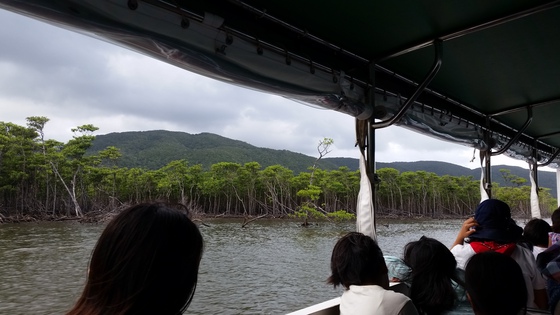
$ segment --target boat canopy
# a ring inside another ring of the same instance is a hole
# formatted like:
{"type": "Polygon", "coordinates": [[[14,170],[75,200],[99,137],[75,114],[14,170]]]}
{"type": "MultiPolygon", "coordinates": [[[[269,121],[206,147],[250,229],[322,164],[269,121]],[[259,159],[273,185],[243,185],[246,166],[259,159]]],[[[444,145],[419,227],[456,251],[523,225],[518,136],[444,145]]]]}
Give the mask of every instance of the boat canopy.
{"type": "Polygon", "coordinates": [[[558,168],[560,143],[560,82],[560,1],[525,0],[463,1],[434,0],[360,1],[212,0],[0,0],[0,7],[124,46],[194,72],[230,83],[276,94],[317,107],[340,111],[361,120],[370,120],[374,129],[396,124],[422,133],[496,154],[504,153],[512,157],[558,168]]]}

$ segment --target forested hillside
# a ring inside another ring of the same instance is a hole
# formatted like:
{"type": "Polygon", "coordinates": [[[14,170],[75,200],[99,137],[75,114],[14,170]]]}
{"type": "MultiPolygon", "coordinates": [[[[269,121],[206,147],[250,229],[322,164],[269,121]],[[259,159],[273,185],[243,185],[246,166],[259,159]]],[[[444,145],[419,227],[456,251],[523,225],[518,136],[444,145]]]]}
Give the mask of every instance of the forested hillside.
{"type": "MultiPolygon", "coordinates": [[[[234,140],[210,133],[191,134],[182,132],[175,132],[159,130],[151,131],[113,133],[97,136],[88,152],[93,154],[102,150],[108,146],[114,146],[119,148],[122,156],[118,162],[120,166],[132,168],[139,167],[155,170],[160,168],[175,160],[187,160],[191,165],[200,164],[207,170],[212,164],[220,162],[229,162],[240,163],[257,162],[264,167],[279,164],[297,173],[307,171],[317,158],[285,150],[277,150],[256,147],[245,142],[234,140]]],[[[326,169],[335,169],[339,166],[329,162],[321,162],[320,167],[326,169]]]]}
{"type": "MultiPolygon", "coordinates": [[[[132,168],[137,167],[155,170],[160,168],[175,160],[186,160],[190,165],[201,164],[204,169],[209,169],[211,165],[220,162],[230,162],[243,164],[250,162],[257,162],[263,167],[274,165],[281,165],[291,170],[296,174],[307,171],[316,158],[299,153],[283,150],[277,150],[256,147],[245,142],[231,139],[210,133],[190,134],[182,132],[175,132],[159,130],[153,131],[113,133],[96,136],[92,146],[88,151],[92,154],[100,151],[109,146],[118,147],[122,155],[118,162],[118,166],[132,168]]],[[[377,168],[393,168],[401,172],[414,171],[425,171],[441,176],[447,175],[454,176],[472,176],[476,179],[480,178],[480,168],[472,169],[449,163],[434,161],[417,161],[415,162],[377,162],[377,168]]],[[[502,176],[501,169],[508,169],[512,175],[526,179],[525,185],[529,185],[529,171],[520,167],[501,165],[493,165],[492,170],[492,180],[502,186],[508,186],[517,185],[509,182],[502,176]]],[[[319,167],[325,170],[335,170],[343,166],[353,171],[358,169],[358,159],[337,157],[326,157],[319,162],[319,167]]],[[[539,183],[541,187],[550,189],[551,194],[556,198],[556,182],[555,173],[539,171],[539,183]]]]}
{"type": "MultiPolygon", "coordinates": [[[[415,162],[397,162],[385,163],[381,162],[377,163],[377,169],[388,167],[395,168],[401,172],[412,171],[425,171],[434,173],[439,176],[449,175],[452,176],[471,176],[479,180],[481,173],[481,168],[471,169],[450,163],[434,161],[417,161],[415,162]]],[[[522,178],[526,181],[520,185],[530,185],[529,178],[529,170],[517,166],[501,165],[493,165],[491,174],[493,182],[497,183],[501,186],[517,186],[519,183],[512,183],[509,177],[500,170],[504,169],[509,171],[511,176],[522,178]]],[[[556,198],[557,193],[556,188],[556,175],[554,172],[540,171],[539,169],[538,175],[539,187],[550,189],[551,194],[556,198]]]]}

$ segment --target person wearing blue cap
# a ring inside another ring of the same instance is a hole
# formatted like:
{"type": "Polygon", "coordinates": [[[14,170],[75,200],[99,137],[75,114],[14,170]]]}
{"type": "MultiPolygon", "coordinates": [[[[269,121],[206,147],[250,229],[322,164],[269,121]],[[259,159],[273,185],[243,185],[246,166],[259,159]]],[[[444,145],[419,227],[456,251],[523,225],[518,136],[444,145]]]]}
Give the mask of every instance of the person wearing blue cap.
{"type": "Polygon", "coordinates": [[[475,212],[474,218],[467,219],[463,224],[454,243],[451,248],[451,251],[455,257],[459,268],[464,269],[469,259],[476,254],[481,252],[492,251],[507,255],[513,258],[519,265],[523,272],[528,293],[527,307],[546,309],[547,305],[546,283],[537,268],[535,260],[531,251],[516,244],[521,238],[523,231],[511,217],[511,211],[509,206],[505,202],[495,199],[487,199],[480,203],[475,212]]]}

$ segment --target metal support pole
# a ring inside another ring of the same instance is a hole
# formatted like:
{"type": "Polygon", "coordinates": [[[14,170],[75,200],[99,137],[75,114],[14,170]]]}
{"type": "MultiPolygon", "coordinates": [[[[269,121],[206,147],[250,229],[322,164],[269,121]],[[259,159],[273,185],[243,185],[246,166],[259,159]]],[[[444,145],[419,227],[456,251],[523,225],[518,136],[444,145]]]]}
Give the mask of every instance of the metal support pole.
{"type": "MultiPolygon", "coordinates": [[[[376,228],[375,211],[377,205],[376,200],[376,179],[375,150],[375,128],[372,127],[375,122],[375,118],[373,116],[368,119],[367,143],[366,150],[366,154],[368,174],[369,182],[370,180],[373,208],[374,228],[376,228]]],[[[370,79],[371,87],[369,91],[369,102],[371,107],[375,108],[375,64],[371,63],[369,67],[369,75],[370,79]]]]}
{"type": "MultiPolygon", "coordinates": [[[[488,196],[488,198],[492,198],[492,183],[491,168],[492,144],[493,142],[490,135],[489,131],[484,132],[484,140],[487,145],[487,149],[484,152],[485,161],[485,165],[484,188],[488,196]]],[[[487,116],[487,124],[489,124],[489,119],[487,116]]]]}
{"type": "Polygon", "coordinates": [[[522,127],[518,130],[515,136],[510,139],[506,145],[505,145],[499,150],[490,154],[496,156],[502,154],[508,150],[511,146],[512,144],[516,142],[531,123],[533,119],[533,114],[532,109],[531,107],[527,107],[527,117],[526,121],[522,127]]]}
{"type": "Polygon", "coordinates": [[[371,185],[372,191],[372,201],[375,210],[376,202],[376,182],[375,178],[376,176],[375,171],[376,173],[375,156],[375,129],[371,127],[371,123],[373,122],[374,118],[370,118],[369,121],[370,123],[368,127],[367,146],[367,156],[368,176],[371,185]]]}
{"type": "MultiPolygon", "coordinates": [[[[557,169],[556,172],[556,184],[557,196],[560,196],[560,169],[557,169]]],[[[560,209],[560,198],[557,198],[557,205],[560,209]]]]}
{"type": "Polygon", "coordinates": [[[536,149],[533,149],[532,154],[532,162],[531,160],[532,166],[531,171],[533,175],[533,178],[535,182],[537,188],[537,192],[539,187],[538,182],[539,184],[538,177],[538,165],[539,167],[538,160],[538,153],[536,149]]]}
{"type": "Polygon", "coordinates": [[[533,165],[532,171],[533,173],[533,177],[537,186],[537,192],[538,190],[538,163],[536,161],[532,161],[533,165]]]}
{"type": "Polygon", "coordinates": [[[530,198],[530,202],[531,218],[541,218],[541,213],[539,199],[538,173],[538,153],[536,149],[533,149],[532,154],[532,158],[530,162],[530,179],[531,185],[530,198]]]}
{"type": "MultiPolygon", "coordinates": [[[[423,81],[419,84],[413,94],[409,97],[405,103],[393,117],[384,121],[374,123],[370,124],[376,129],[380,128],[384,128],[393,124],[399,121],[409,108],[413,105],[416,100],[429,84],[437,74],[441,68],[443,55],[443,45],[441,40],[434,40],[435,51],[435,55],[434,62],[430,70],[427,74],[423,81]]],[[[370,65],[370,81],[371,79],[371,74],[375,71],[370,65]]],[[[372,93],[372,97],[374,96],[372,93]]]]}
{"type": "Polygon", "coordinates": [[[485,187],[484,187],[487,193],[489,198],[492,198],[492,185],[491,164],[491,151],[490,149],[485,152],[485,187]]]}

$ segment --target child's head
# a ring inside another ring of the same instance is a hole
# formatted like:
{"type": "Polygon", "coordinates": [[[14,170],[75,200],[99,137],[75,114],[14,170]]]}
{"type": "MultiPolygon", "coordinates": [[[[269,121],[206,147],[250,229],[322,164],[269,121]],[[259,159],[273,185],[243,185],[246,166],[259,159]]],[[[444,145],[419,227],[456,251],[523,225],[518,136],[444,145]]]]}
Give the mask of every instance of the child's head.
{"type": "Polygon", "coordinates": [[[457,265],[455,258],[449,249],[442,243],[435,239],[423,236],[417,241],[410,242],[405,246],[404,255],[404,261],[412,270],[413,275],[418,273],[423,274],[423,273],[440,274],[444,275],[447,277],[453,277],[455,273],[457,265]]]}
{"type": "Polygon", "coordinates": [[[403,260],[411,269],[406,281],[411,283],[410,292],[410,297],[414,303],[419,312],[427,314],[442,314],[453,309],[458,301],[457,295],[453,287],[452,280],[463,284],[456,276],[457,261],[449,249],[443,244],[435,239],[422,236],[419,240],[408,243],[405,247],[403,260]]]}
{"type": "Polygon", "coordinates": [[[527,299],[527,290],[521,268],[510,256],[491,251],[475,254],[469,261],[465,269],[465,281],[467,293],[475,314],[494,314],[515,315],[525,308],[527,299]]]}
{"type": "Polygon", "coordinates": [[[534,218],[525,225],[523,235],[524,239],[530,243],[534,246],[544,247],[548,247],[548,242],[549,238],[548,233],[553,231],[552,230],[551,226],[545,221],[541,219],[534,218]]]}
{"type": "Polygon", "coordinates": [[[346,290],[352,285],[378,285],[388,289],[388,272],[381,249],[373,239],[361,233],[356,232],[352,232],[339,239],[334,248],[331,259],[331,275],[326,282],[335,286],[342,285],[346,290]]]}

